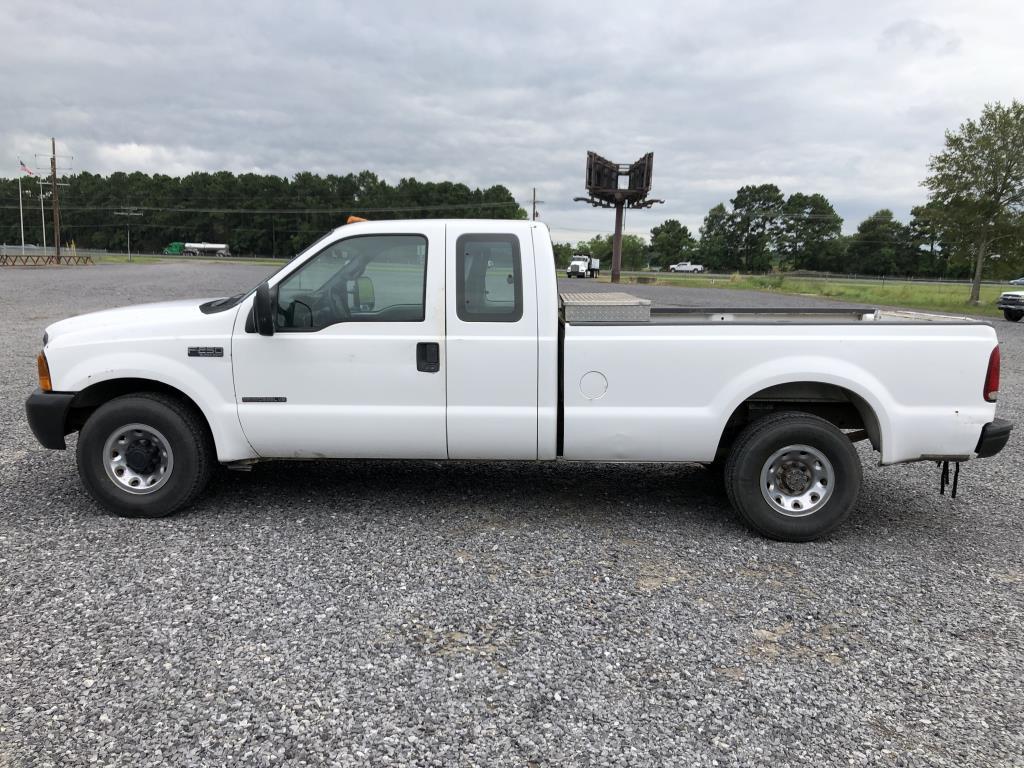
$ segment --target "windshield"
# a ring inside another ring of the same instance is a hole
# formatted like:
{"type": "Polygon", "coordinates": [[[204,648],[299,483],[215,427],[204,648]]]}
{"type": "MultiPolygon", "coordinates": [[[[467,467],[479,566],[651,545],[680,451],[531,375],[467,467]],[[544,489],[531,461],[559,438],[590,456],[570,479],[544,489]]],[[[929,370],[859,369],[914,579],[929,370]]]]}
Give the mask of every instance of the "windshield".
{"type": "Polygon", "coordinates": [[[333,230],[322,236],[300,253],[288,260],[269,275],[265,277],[255,286],[241,293],[207,302],[200,306],[201,311],[208,314],[224,311],[238,305],[242,301],[254,292],[259,285],[272,279],[283,270],[291,265],[293,261],[304,253],[316,248],[325,240],[334,234],[333,230]]]}

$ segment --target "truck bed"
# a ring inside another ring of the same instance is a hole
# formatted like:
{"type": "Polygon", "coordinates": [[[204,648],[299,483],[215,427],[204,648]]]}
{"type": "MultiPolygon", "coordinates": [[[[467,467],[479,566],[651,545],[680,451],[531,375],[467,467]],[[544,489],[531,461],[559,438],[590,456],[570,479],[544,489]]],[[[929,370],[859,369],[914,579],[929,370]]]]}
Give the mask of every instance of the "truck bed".
{"type": "Polygon", "coordinates": [[[993,326],[970,318],[854,307],[848,309],[652,308],[649,301],[622,294],[563,294],[560,323],[564,437],[563,454],[566,458],[638,461],[710,461],[716,457],[719,437],[737,407],[767,389],[813,382],[864,406],[877,415],[882,463],[913,461],[937,454],[967,456],[974,450],[983,426],[993,419],[994,406],[982,399],[983,375],[996,342],[993,326]]]}

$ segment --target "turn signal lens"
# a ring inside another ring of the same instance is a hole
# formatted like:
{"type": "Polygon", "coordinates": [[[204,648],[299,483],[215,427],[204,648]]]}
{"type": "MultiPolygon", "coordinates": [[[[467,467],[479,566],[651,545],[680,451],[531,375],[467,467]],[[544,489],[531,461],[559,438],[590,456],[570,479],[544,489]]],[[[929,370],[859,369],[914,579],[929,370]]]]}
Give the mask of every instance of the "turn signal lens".
{"type": "Polygon", "coordinates": [[[39,386],[44,392],[48,392],[52,391],[52,384],[47,360],[44,353],[41,351],[37,357],[37,365],[39,386]]]}
{"type": "Polygon", "coordinates": [[[989,402],[996,402],[1000,383],[1000,347],[996,346],[991,353],[986,374],[983,391],[984,399],[989,402]]]}

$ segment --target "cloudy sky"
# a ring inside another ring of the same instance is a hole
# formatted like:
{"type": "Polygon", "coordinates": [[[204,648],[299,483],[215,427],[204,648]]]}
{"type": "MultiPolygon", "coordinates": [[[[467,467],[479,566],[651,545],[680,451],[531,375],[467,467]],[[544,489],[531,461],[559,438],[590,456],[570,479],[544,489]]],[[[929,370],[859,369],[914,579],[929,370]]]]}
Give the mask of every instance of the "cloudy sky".
{"type": "Polygon", "coordinates": [[[851,232],[865,215],[886,206],[902,217],[925,197],[919,185],[928,157],[942,146],[943,131],[978,113],[985,102],[1024,98],[1024,1],[840,2],[557,2],[261,2],[81,2],[6,0],[0,8],[1,155],[13,177],[18,160],[47,150],[51,134],[74,159],[74,169],[103,173],[137,170],[175,174],[222,169],[291,175],[300,170],[342,173],[368,168],[387,179],[454,180],[481,186],[503,183],[525,204],[536,186],[542,215],[558,239],[574,240],[611,230],[612,213],[571,202],[582,193],[586,149],[626,164],[650,150],[655,154],[653,195],[667,201],[655,210],[627,213],[626,230],[644,235],[663,219],[676,216],[695,231],[710,206],[729,199],[741,184],[775,182],[786,192],[822,192],[833,201],[851,232]]]}

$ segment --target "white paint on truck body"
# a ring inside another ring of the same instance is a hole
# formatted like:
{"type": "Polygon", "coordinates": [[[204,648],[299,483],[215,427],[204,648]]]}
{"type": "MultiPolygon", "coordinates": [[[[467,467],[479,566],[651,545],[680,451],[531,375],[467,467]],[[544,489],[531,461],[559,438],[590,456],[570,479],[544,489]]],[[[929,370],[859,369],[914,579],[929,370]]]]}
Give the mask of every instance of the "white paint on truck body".
{"type": "Polygon", "coordinates": [[[985,324],[916,324],[865,322],[791,325],[729,323],[682,325],[567,326],[565,334],[564,456],[569,459],[645,461],[713,461],[725,424],[738,405],[765,388],[785,383],[816,382],[837,385],[861,397],[873,410],[880,426],[882,463],[916,460],[925,455],[969,455],[975,450],[982,426],[993,420],[996,406],[983,400],[982,390],[988,359],[996,341],[993,329],[985,324]],[[577,382],[590,370],[601,371],[609,382],[606,394],[598,400],[582,396],[577,382]]]}
{"type": "Polygon", "coordinates": [[[982,390],[989,356],[998,340],[988,323],[949,320],[917,321],[912,313],[889,321],[851,316],[847,322],[722,313],[716,321],[653,320],[649,323],[560,324],[554,256],[546,226],[535,222],[427,220],[355,223],[331,232],[269,279],[272,288],[330,245],[357,236],[414,233],[427,239],[423,321],[338,323],[316,331],[262,336],[245,329],[254,298],[251,293],[230,310],[204,315],[197,300],[136,306],[79,316],[50,326],[45,350],[55,391],[77,392],[104,381],[127,378],[150,380],[177,389],[196,404],[209,422],[220,462],[257,458],[360,457],[544,460],[557,458],[561,397],[563,457],[576,460],[707,461],[713,459],[728,418],[747,398],[768,387],[791,382],[819,382],[843,387],[868,403],[878,423],[883,464],[937,456],[969,456],[974,452],[983,425],[994,420],[995,405],[984,400],[982,390]],[[469,322],[459,319],[455,287],[458,238],[466,233],[513,237],[521,254],[522,317],[514,322],[469,322]],[[417,344],[437,343],[440,369],[432,374],[417,370],[417,344]],[[223,357],[189,357],[188,347],[222,347],[223,357]],[[277,402],[244,402],[247,397],[282,398],[277,402]],[[559,355],[559,333],[564,333],[563,357],[559,355]]]}

